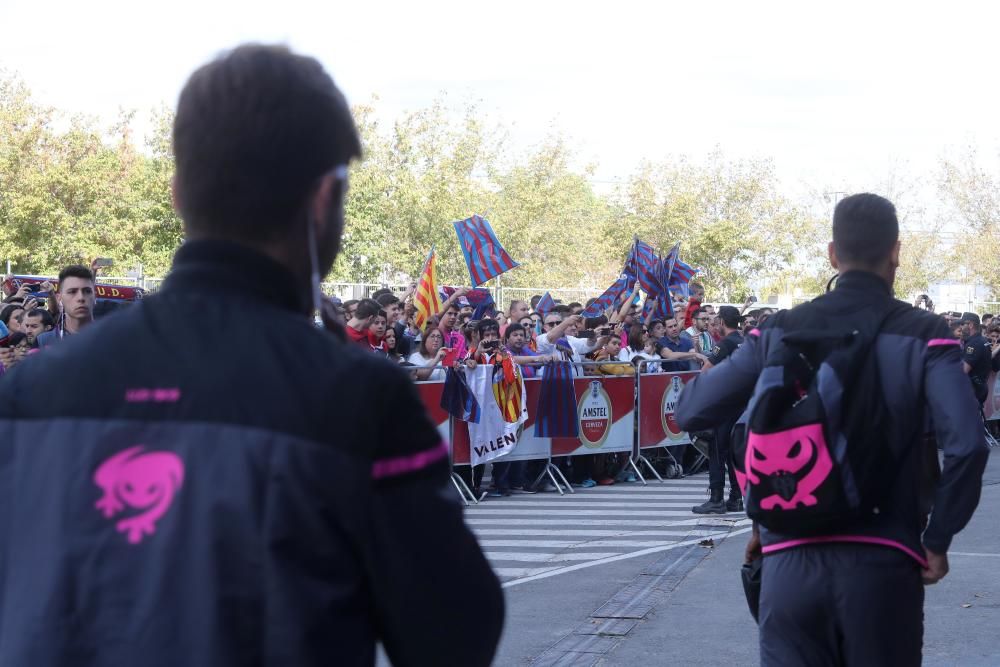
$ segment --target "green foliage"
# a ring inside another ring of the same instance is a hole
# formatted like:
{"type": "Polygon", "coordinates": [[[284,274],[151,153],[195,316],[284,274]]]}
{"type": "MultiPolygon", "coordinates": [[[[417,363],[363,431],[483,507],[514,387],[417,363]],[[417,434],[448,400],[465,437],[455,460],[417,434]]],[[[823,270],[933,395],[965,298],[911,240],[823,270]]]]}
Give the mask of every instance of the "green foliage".
{"type": "Polygon", "coordinates": [[[131,135],[132,114],[124,114],[111,128],[101,128],[91,118],[67,117],[34,101],[24,83],[13,77],[0,77],[0,227],[0,259],[11,259],[18,273],[55,273],[61,266],[76,262],[87,263],[99,255],[113,258],[117,267],[132,268],[142,261],[148,274],[166,272],[173,252],[180,240],[180,222],[170,206],[169,184],[173,161],[169,151],[170,115],[159,113],[147,154],[137,151],[131,135]]]}
{"type": "MultiPolygon", "coordinates": [[[[365,149],[364,160],[352,165],[343,250],[329,278],[349,282],[398,283],[415,277],[432,245],[437,248],[441,281],[462,285],[469,279],[451,222],[479,213],[488,217],[501,241],[521,267],[501,277],[506,288],[568,288],[600,291],[616,278],[635,235],[665,252],[680,240],[683,260],[701,269],[710,300],[742,301],[746,294],[819,293],[832,273],[826,260],[827,218],[789,201],[782,193],[771,162],[763,160],[732,161],[717,150],[700,161],[672,158],[642,164],[613,192],[594,188],[594,165],[579,167],[569,141],[555,133],[522,155],[510,149],[504,127],[487,123],[478,108],[466,105],[458,116],[442,102],[404,115],[388,124],[378,119],[374,102],[353,110],[365,149]]],[[[149,276],[165,275],[182,236],[182,225],[171,204],[171,110],[158,109],[144,144],[133,137],[134,114],[125,113],[110,127],[39,104],[21,80],[0,73],[0,260],[13,260],[16,272],[52,274],[65,264],[106,256],[115,259],[117,273],[142,265],[149,276]]],[[[954,245],[968,256],[970,275],[1000,290],[1000,178],[976,166],[974,156],[944,165],[941,191],[968,230],[954,245]]],[[[954,272],[958,265],[950,252],[941,251],[940,225],[927,227],[925,211],[903,205],[903,258],[897,293],[915,293],[954,272]]],[[[907,192],[886,192],[894,201],[910,199],[907,192]]]]}

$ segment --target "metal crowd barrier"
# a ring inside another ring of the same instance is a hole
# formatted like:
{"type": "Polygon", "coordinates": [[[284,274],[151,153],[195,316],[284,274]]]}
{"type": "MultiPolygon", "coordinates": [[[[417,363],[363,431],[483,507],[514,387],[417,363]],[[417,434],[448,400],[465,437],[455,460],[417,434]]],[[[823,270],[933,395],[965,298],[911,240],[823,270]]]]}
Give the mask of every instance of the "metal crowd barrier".
{"type": "MultiPolygon", "coordinates": [[[[580,373],[574,381],[579,413],[579,438],[544,438],[535,436],[534,427],[541,379],[529,378],[524,381],[529,416],[521,431],[514,451],[504,456],[504,462],[541,461],[545,463],[534,481],[535,485],[547,476],[560,495],[574,491],[553,459],[558,457],[613,453],[629,453],[627,464],[643,485],[647,483],[643,469],[660,481],[665,480],[647,457],[648,452],[661,449],[669,460],[668,477],[679,476],[701,468],[708,456],[677,424],[673,414],[683,387],[701,371],[663,372],[642,372],[656,368],[661,362],[645,359],[638,364],[636,375],[585,374],[603,366],[620,366],[626,362],[574,362],[580,373]],[[694,445],[698,457],[687,472],[671,448],[694,445]]],[[[468,424],[453,417],[440,406],[444,381],[416,382],[421,400],[443,439],[447,440],[453,467],[471,465],[468,424]]],[[[986,421],[1000,421],[1000,373],[990,377],[991,392],[983,409],[986,421]]],[[[459,474],[452,472],[453,484],[466,504],[478,502],[459,474]]],[[[987,441],[993,448],[1000,445],[987,428],[987,441]]]]}
{"type": "MultiPolygon", "coordinates": [[[[626,464],[643,484],[647,483],[639,465],[642,461],[659,480],[663,479],[642,452],[654,448],[689,444],[690,440],[684,432],[678,432],[672,415],[680,385],[673,378],[686,384],[697,372],[679,373],[619,375],[602,373],[599,368],[619,368],[630,365],[619,361],[591,362],[573,362],[580,374],[573,380],[578,403],[579,437],[547,438],[536,436],[534,428],[541,378],[528,378],[524,380],[528,418],[520,432],[516,448],[502,459],[507,462],[540,461],[545,463],[534,481],[535,485],[546,475],[560,495],[575,492],[553,459],[558,457],[614,453],[629,454],[626,464]],[[643,405],[648,413],[655,404],[655,417],[643,420],[643,405]]],[[[454,418],[440,406],[444,381],[416,382],[418,392],[430,418],[447,442],[453,467],[472,465],[467,422],[454,418]]],[[[466,504],[478,502],[462,478],[453,472],[453,483],[466,504]]]]}

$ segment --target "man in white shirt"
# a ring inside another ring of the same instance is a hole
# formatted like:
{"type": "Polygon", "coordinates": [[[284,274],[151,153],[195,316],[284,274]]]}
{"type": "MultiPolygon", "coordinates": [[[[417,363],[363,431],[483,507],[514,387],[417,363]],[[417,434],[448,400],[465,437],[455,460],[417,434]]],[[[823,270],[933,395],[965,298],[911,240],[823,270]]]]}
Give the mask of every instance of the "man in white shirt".
{"type": "MultiPolygon", "coordinates": [[[[577,315],[570,315],[564,318],[562,314],[557,312],[548,312],[543,321],[543,333],[537,337],[538,354],[547,354],[562,352],[565,359],[578,363],[582,362],[584,356],[601,347],[607,342],[609,335],[596,336],[592,338],[578,337],[579,329],[584,317],[577,315]]],[[[583,367],[575,366],[575,373],[583,376],[583,367]]]]}

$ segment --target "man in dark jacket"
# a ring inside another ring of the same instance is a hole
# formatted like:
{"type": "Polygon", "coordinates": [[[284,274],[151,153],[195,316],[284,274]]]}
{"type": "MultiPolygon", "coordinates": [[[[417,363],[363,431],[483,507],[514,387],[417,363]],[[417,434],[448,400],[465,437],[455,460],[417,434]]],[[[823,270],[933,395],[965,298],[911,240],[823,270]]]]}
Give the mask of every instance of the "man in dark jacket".
{"type": "Polygon", "coordinates": [[[347,103],[318,62],[278,48],[245,45],[194,72],[181,95],[174,125],[175,198],[187,236],[161,293],[36,355],[0,381],[0,664],[38,667],[91,665],[116,666],[373,665],[378,641],[395,665],[488,665],[500,636],[503,610],[502,593],[448,486],[448,450],[427,418],[412,385],[400,370],[312,323],[315,283],[332,265],[341,238],[347,163],[361,151],[347,103]]]}
{"type": "Polygon", "coordinates": [[[891,293],[899,258],[898,224],[893,204],[876,195],[862,194],[843,199],[835,210],[829,260],[840,273],[836,289],[810,303],[772,317],[760,331],[755,330],[731,357],[687,385],[677,406],[676,418],[684,430],[706,429],[738,415],[748,403],[766,359],[783,344],[783,332],[796,330],[796,323],[820,313],[828,321],[869,322],[873,313],[893,311],[879,330],[874,351],[890,426],[884,436],[900,455],[897,469],[884,473],[891,482],[877,511],[835,531],[804,538],[759,529],[747,547],[748,559],[763,557],[760,609],[760,658],[763,665],[920,665],[924,606],[922,584],[933,584],[948,573],[947,551],[953,536],[965,526],[979,502],[982,475],[988,455],[978,405],[961,365],[960,347],[941,318],[893,300],[891,293]],[[944,468],[937,481],[937,458],[925,435],[931,429],[944,453],[944,468]],[[933,504],[928,524],[926,511],[933,504]]]}

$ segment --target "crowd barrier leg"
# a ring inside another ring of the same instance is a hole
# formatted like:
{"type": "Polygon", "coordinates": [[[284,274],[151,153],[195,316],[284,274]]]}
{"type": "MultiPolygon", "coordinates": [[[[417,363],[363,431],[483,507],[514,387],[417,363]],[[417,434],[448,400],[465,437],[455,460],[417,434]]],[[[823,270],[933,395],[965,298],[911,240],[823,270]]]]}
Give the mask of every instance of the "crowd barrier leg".
{"type": "Polygon", "coordinates": [[[566,479],[560,470],[549,459],[545,461],[545,465],[532,484],[532,487],[537,487],[543,478],[547,476],[560,495],[564,495],[563,486],[571,493],[576,493],[566,479]],[[556,477],[557,474],[562,481],[562,485],[556,477]]]}
{"type": "Polygon", "coordinates": [[[479,499],[475,497],[475,496],[462,477],[453,471],[451,474],[451,480],[453,484],[466,506],[470,505],[470,499],[473,504],[479,504],[479,499]]]}
{"type": "MultiPolygon", "coordinates": [[[[638,457],[638,461],[646,466],[658,480],[658,481],[663,482],[665,481],[652,464],[640,451],[638,457]]],[[[639,473],[641,480],[642,476],[634,462],[632,462],[633,467],[636,468],[636,472],[639,473]]],[[[643,478],[643,482],[645,485],[645,481],[643,478]]]]}
{"type": "Polygon", "coordinates": [[[984,425],[986,441],[989,447],[1000,447],[1000,442],[993,436],[988,427],[989,426],[984,425]]]}

